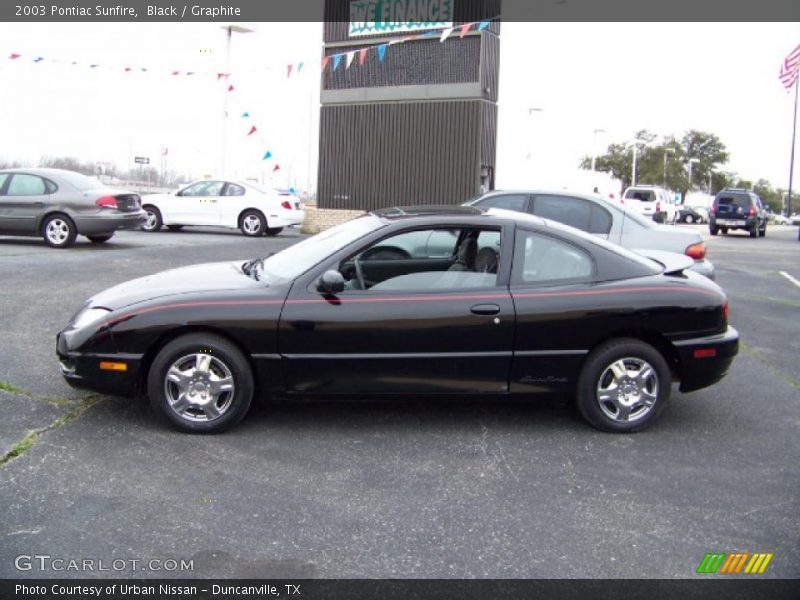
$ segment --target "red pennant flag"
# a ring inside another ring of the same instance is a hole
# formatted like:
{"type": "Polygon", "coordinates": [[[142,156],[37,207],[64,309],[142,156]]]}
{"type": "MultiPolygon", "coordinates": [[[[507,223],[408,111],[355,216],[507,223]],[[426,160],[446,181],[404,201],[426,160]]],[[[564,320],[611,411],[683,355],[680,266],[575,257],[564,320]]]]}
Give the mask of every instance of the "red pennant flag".
{"type": "Polygon", "coordinates": [[[328,64],[330,60],[330,56],[325,56],[322,58],[321,65],[321,69],[324,71],[328,64]]]}
{"type": "Polygon", "coordinates": [[[223,78],[227,78],[228,74],[224,73],[217,73],[217,80],[219,80],[223,78]]]}
{"type": "Polygon", "coordinates": [[[287,64],[287,78],[291,76],[292,71],[293,67],[293,64],[289,64],[288,66],[287,64]]]}
{"type": "Polygon", "coordinates": [[[473,24],[474,23],[469,23],[462,25],[460,28],[460,33],[459,38],[463,38],[465,35],[470,29],[473,24]]]}
{"type": "Polygon", "coordinates": [[[234,86],[232,84],[228,86],[227,91],[230,92],[234,90],[234,86]]]}
{"type": "Polygon", "coordinates": [[[256,126],[252,126],[247,135],[251,135],[257,131],[257,130],[256,126]]]}
{"type": "Polygon", "coordinates": [[[276,172],[276,171],[280,170],[280,165],[276,164],[273,169],[272,172],[276,172]]]}
{"type": "Polygon", "coordinates": [[[12,60],[18,59],[21,55],[16,53],[11,53],[9,57],[12,60]]]}
{"type": "Polygon", "coordinates": [[[359,50],[359,64],[360,66],[364,64],[365,59],[368,48],[363,48],[359,50]]]}

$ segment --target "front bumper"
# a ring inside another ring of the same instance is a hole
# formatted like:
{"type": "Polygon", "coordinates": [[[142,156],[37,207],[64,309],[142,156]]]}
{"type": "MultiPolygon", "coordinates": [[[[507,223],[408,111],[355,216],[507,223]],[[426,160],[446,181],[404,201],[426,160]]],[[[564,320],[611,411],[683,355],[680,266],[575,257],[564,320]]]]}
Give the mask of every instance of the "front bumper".
{"type": "Polygon", "coordinates": [[[129,230],[138,229],[146,220],[146,215],[144,209],[132,212],[126,212],[110,211],[93,215],[87,215],[75,216],[74,218],[79,234],[84,235],[89,235],[111,233],[118,230],[129,230]]]}
{"type": "Polygon", "coordinates": [[[71,347],[72,336],[70,330],[65,330],[56,335],[56,350],[60,363],[62,375],[67,383],[72,387],[94,391],[106,394],[121,396],[132,396],[138,393],[139,376],[142,359],[142,355],[114,353],[91,353],[75,351],[71,347]],[[101,361],[126,365],[124,370],[106,370],[100,368],[101,361]]]}
{"type": "Polygon", "coordinates": [[[721,380],[727,373],[734,358],[738,352],[739,335],[735,328],[728,326],[726,333],[686,340],[674,341],[673,344],[677,351],[680,363],[681,379],[679,390],[683,392],[689,392],[707,387],[721,380]]]}

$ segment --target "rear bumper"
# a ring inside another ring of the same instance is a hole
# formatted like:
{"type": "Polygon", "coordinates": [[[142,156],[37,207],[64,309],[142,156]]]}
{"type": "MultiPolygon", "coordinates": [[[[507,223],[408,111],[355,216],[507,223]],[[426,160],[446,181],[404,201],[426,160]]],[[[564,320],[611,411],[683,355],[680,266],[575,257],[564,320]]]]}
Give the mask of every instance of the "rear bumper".
{"type": "Polygon", "coordinates": [[[710,228],[740,229],[749,230],[755,229],[758,225],[758,221],[756,217],[748,217],[743,219],[729,218],[722,218],[717,216],[710,218],[709,223],[710,228]]]}
{"type": "Polygon", "coordinates": [[[679,357],[681,372],[681,380],[679,388],[680,392],[689,392],[707,387],[721,380],[727,373],[733,360],[738,352],[738,346],[739,336],[737,330],[728,325],[727,331],[722,334],[673,342],[679,357]]]}
{"type": "Polygon", "coordinates": [[[77,352],[70,349],[69,340],[69,333],[61,332],[56,336],[56,349],[60,364],[61,372],[65,380],[71,387],[120,396],[132,396],[137,394],[140,368],[142,356],[136,355],[113,353],[102,354],[77,352]],[[123,363],[127,366],[125,371],[112,371],[99,369],[102,361],[118,363],[123,363]]]}
{"type": "Polygon", "coordinates": [[[267,215],[268,228],[285,227],[295,225],[299,225],[303,223],[305,216],[305,212],[301,210],[294,210],[290,211],[282,211],[275,213],[271,213],[267,215]]]}
{"type": "Polygon", "coordinates": [[[74,216],[74,220],[80,235],[89,235],[107,233],[111,233],[118,230],[127,230],[138,229],[142,223],[146,220],[146,216],[143,210],[132,212],[110,212],[103,214],[74,216]]]}

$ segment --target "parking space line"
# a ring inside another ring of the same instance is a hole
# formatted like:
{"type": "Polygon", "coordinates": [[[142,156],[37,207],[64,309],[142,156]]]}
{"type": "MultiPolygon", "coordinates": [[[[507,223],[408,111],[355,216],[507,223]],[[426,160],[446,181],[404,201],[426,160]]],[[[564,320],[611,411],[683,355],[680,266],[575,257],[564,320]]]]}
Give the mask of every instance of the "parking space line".
{"type": "Polygon", "coordinates": [[[799,281],[791,275],[784,271],[779,271],[779,274],[786,278],[788,280],[792,283],[799,288],[800,288],[800,281],[799,281]]]}

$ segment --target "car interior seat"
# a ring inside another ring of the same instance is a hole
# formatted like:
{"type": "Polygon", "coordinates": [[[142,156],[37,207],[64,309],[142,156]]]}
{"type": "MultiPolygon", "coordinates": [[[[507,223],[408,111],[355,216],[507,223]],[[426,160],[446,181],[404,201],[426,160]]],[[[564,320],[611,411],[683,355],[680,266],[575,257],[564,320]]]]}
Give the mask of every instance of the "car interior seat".
{"type": "Polygon", "coordinates": [[[448,271],[475,271],[475,264],[478,251],[477,244],[477,240],[473,237],[468,237],[463,240],[459,246],[455,263],[449,267],[448,271]]]}

